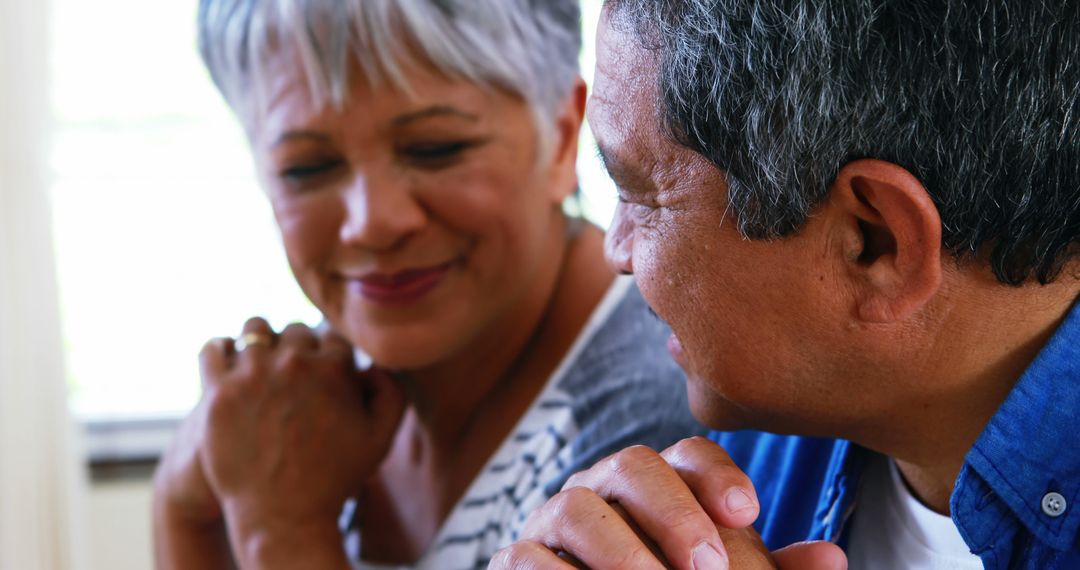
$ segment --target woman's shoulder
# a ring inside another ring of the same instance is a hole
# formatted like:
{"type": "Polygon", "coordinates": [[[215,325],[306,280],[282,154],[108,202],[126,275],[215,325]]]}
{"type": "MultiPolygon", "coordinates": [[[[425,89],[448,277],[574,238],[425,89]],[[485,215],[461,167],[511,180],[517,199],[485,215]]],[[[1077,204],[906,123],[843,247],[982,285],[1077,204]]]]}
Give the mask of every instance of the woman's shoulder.
{"type": "Polygon", "coordinates": [[[670,332],[669,327],[653,314],[630,277],[619,277],[597,309],[593,319],[582,334],[588,336],[579,352],[574,357],[559,387],[575,396],[628,383],[642,384],[641,391],[648,392],[656,390],[670,391],[673,385],[684,386],[684,375],[667,351],[666,345],[670,332]]]}
{"type": "Polygon", "coordinates": [[[691,415],[687,398],[685,375],[668,353],[666,345],[670,329],[650,312],[648,305],[631,282],[578,355],[558,385],[570,404],[578,431],[573,445],[578,467],[627,446],[640,444],[661,449],[682,438],[705,433],[705,429],[691,415]]]}

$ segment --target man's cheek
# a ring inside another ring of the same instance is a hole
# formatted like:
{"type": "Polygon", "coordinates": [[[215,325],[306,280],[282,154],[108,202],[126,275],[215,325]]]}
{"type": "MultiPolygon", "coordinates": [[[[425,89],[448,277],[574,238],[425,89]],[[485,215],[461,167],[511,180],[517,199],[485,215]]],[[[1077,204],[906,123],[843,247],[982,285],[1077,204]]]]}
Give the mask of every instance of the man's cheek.
{"type": "Polygon", "coordinates": [[[658,309],[658,303],[662,303],[661,278],[662,272],[658,271],[655,263],[655,259],[641,248],[635,248],[633,258],[635,279],[642,294],[654,309],[658,309]]]}

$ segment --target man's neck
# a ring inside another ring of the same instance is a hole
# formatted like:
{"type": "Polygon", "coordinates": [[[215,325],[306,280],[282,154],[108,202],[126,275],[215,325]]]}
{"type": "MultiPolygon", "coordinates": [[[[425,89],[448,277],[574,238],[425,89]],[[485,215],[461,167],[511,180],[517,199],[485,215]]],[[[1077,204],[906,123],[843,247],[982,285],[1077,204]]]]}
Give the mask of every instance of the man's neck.
{"type": "Polygon", "coordinates": [[[950,291],[956,298],[949,303],[944,326],[925,348],[924,357],[909,384],[919,392],[895,408],[886,431],[873,431],[864,443],[893,457],[908,483],[921,501],[935,511],[948,514],[950,498],[958,475],[967,454],[1016,383],[1063,321],[1080,295],[1080,283],[1073,279],[1045,286],[1030,285],[1014,288],[983,282],[950,291]]]}

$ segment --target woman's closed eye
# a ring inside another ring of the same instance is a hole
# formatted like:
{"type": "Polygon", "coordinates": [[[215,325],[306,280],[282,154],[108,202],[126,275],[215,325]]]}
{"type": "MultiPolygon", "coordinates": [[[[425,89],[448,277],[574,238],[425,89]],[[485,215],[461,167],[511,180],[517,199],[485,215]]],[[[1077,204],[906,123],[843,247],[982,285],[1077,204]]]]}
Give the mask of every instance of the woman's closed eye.
{"type": "Polygon", "coordinates": [[[415,143],[402,146],[398,151],[400,157],[405,162],[423,169],[437,170],[451,166],[459,162],[468,150],[484,145],[485,140],[459,140],[461,141],[415,143]]]}
{"type": "Polygon", "coordinates": [[[280,172],[279,176],[288,183],[299,184],[310,182],[324,176],[331,174],[343,165],[343,161],[336,159],[330,160],[323,160],[297,164],[285,168],[280,172]]]}

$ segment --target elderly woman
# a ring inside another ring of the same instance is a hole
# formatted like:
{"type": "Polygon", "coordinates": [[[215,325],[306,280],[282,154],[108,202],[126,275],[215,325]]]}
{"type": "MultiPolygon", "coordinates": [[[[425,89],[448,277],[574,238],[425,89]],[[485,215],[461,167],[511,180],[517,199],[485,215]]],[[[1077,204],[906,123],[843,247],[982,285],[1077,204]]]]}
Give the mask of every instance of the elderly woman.
{"type": "Polygon", "coordinates": [[[562,204],[576,189],[575,159],[586,93],[576,65],[581,38],[577,0],[202,0],[199,14],[201,49],[213,78],[244,125],[294,276],[327,321],[317,332],[296,324],[276,333],[261,318],[248,321],[237,340],[211,340],[201,355],[204,395],[160,465],[155,482],[155,540],[159,567],[340,567],[346,564],[457,568],[485,567],[492,553],[513,539],[529,512],[558,490],[570,475],[615,450],[637,442],[659,448],[700,429],[688,414],[683,377],[662,349],[667,335],[626,277],[616,278],[603,263],[601,230],[564,214],[562,204]],[[369,356],[375,367],[358,371],[353,348],[369,356]]]}

